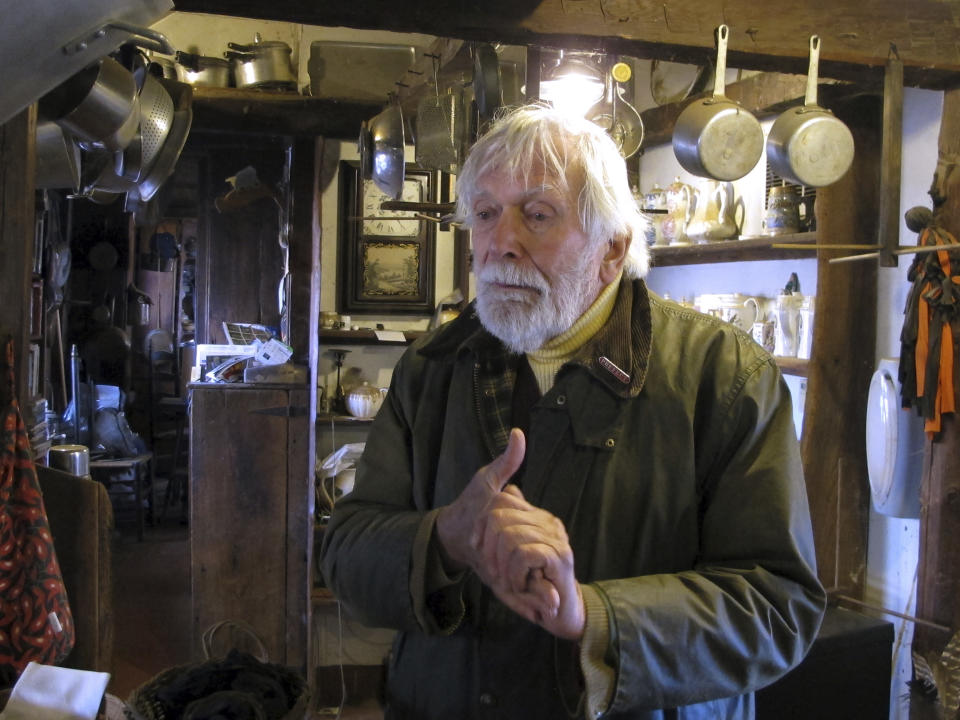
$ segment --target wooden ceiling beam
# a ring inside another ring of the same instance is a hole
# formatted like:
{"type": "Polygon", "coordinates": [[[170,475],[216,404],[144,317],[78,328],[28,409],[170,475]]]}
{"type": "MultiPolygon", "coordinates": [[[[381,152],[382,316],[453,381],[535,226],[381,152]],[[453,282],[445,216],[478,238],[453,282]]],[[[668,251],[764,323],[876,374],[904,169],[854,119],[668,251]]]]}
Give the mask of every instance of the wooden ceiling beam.
{"type": "Polygon", "coordinates": [[[431,0],[288,0],[282,3],[259,0],[174,0],[176,10],[285,21],[311,25],[432,34],[439,37],[613,52],[643,58],[702,64],[714,58],[713,28],[724,22],[731,27],[727,66],[745,69],[800,74],[806,73],[809,35],[821,36],[820,76],[856,82],[880,80],[892,46],[903,62],[905,85],[939,89],[960,87],[960,3],[937,0],[827,0],[757,2],[753,0],[492,0],[479,3],[457,0],[442,4],[431,0]]]}

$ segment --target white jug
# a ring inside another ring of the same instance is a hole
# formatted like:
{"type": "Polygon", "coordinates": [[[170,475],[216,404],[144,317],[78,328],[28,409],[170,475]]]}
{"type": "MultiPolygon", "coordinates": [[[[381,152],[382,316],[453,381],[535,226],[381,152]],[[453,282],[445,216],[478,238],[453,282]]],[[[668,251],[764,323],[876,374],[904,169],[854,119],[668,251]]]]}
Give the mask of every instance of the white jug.
{"type": "Polygon", "coordinates": [[[774,355],[784,357],[797,357],[800,307],[804,297],[798,292],[790,294],[782,294],[777,297],[774,311],[775,321],[775,342],[774,355]]]}

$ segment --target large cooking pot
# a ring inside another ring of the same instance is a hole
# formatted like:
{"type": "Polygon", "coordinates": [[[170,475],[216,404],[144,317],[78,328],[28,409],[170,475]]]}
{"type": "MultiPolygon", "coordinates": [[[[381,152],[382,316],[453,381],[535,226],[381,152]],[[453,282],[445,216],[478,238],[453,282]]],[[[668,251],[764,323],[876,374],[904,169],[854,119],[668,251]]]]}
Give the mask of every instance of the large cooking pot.
{"type": "Polygon", "coordinates": [[[182,75],[182,81],[188,84],[200,87],[229,87],[231,76],[231,62],[225,59],[178,51],[176,55],[176,61],[182,75]]]}
{"type": "Polygon", "coordinates": [[[224,53],[225,57],[233,62],[235,84],[239,88],[256,88],[280,90],[296,90],[296,78],[293,73],[291,63],[292,47],[281,41],[263,41],[257,32],[253,44],[227,43],[231,50],[224,53]]]}
{"type": "Polygon", "coordinates": [[[69,78],[40,99],[37,104],[40,118],[53,121],[83,142],[114,151],[123,149],[131,139],[136,131],[139,119],[138,87],[134,75],[117,61],[109,57],[104,58],[69,78]]]}
{"type": "Polygon", "coordinates": [[[683,168],[694,175],[725,181],[737,180],[747,174],[757,163],[762,155],[764,140],[760,124],[752,114],[724,95],[725,87],[726,55],[729,30],[726,25],[720,25],[717,31],[718,56],[712,97],[694,101],[683,110],[676,122],[672,140],[675,156],[683,168]]]}
{"type": "Polygon", "coordinates": [[[819,36],[812,35],[809,42],[809,66],[804,103],[803,107],[791,108],[780,115],[771,128],[766,144],[769,166],[780,176],[792,182],[811,187],[820,187],[834,183],[844,175],[852,163],[854,152],[854,140],[849,128],[829,110],[817,104],[818,65],[820,42],[819,36]]]}

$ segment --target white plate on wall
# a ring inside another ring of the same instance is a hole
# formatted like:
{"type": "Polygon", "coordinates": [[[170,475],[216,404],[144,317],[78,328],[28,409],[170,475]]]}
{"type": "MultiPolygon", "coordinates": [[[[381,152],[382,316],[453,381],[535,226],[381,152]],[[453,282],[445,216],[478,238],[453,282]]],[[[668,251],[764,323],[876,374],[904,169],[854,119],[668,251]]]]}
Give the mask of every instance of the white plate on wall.
{"type": "Polygon", "coordinates": [[[920,517],[920,485],[922,474],[923,446],[924,439],[922,422],[913,409],[902,409],[898,376],[899,361],[895,358],[885,358],[880,361],[871,381],[868,398],[866,422],[866,442],[867,466],[873,506],[877,513],[898,517],[915,518],[920,517]]]}

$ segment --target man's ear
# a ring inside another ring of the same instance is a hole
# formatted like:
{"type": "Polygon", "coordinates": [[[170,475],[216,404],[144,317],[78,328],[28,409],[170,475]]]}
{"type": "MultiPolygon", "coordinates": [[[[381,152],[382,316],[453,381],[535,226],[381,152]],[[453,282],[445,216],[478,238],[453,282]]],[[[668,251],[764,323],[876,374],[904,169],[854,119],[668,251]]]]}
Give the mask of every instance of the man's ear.
{"type": "Polygon", "coordinates": [[[631,241],[630,236],[615,236],[607,242],[607,249],[602,259],[599,271],[602,282],[606,285],[613,281],[620,272],[626,260],[631,241]]]}

